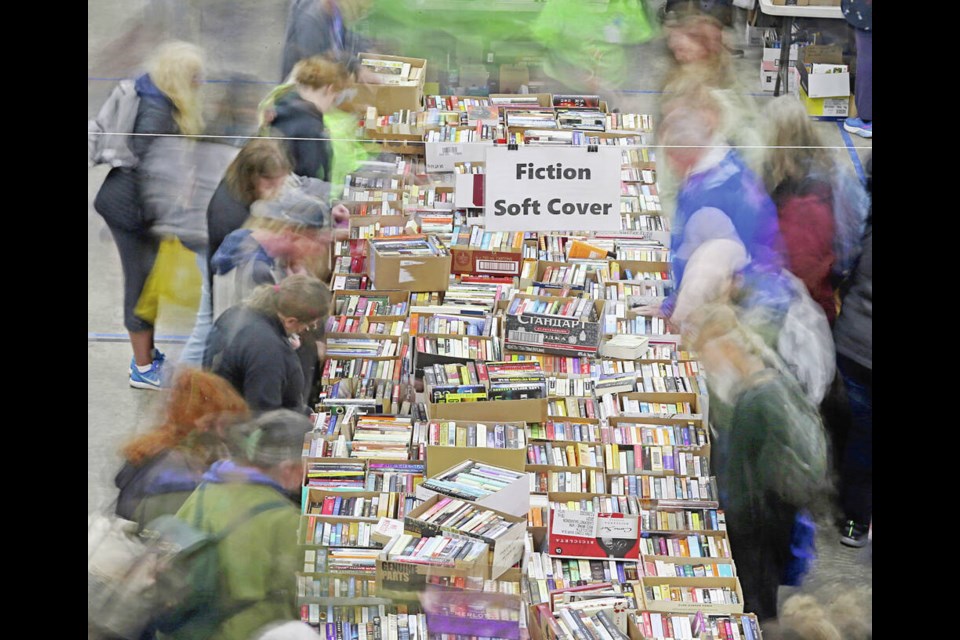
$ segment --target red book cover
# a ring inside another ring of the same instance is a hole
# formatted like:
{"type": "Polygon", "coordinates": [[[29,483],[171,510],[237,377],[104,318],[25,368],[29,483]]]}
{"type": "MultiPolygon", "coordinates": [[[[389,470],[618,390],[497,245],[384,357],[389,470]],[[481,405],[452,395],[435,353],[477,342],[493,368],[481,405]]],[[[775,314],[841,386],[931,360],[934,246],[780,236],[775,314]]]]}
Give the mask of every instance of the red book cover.
{"type": "Polygon", "coordinates": [[[333,509],[335,502],[335,497],[326,497],[323,501],[321,515],[333,515],[333,509]]]}
{"type": "Polygon", "coordinates": [[[650,617],[650,613],[647,611],[643,611],[641,614],[642,623],[643,627],[643,632],[645,636],[650,637],[653,635],[653,631],[651,622],[650,617]]]}
{"type": "Polygon", "coordinates": [[[555,439],[555,429],[554,422],[551,420],[546,422],[546,433],[547,439],[551,440],[555,439]]]}
{"type": "Polygon", "coordinates": [[[485,363],[481,362],[477,362],[476,364],[479,382],[485,385],[489,385],[489,379],[487,367],[485,363]]]}
{"type": "Polygon", "coordinates": [[[549,549],[552,556],[579,558],[605,558],[627,560],[639,560],[639,518],[635,515],[617,513],[605,514],[593,512],[558,510],[550,509],[549,549]]]}

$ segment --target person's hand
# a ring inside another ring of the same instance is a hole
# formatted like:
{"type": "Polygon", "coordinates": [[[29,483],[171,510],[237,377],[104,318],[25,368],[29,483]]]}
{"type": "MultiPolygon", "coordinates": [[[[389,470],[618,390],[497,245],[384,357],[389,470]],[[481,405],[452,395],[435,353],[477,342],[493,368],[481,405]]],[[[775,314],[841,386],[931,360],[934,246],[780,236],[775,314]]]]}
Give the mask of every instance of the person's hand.
{"type": "Polygon", "coordinates": [[[356,75],[358,82],[368,84],[382,84],[380,76],[374,73],[367,67],[361,66],[356,75]]]}
{"type": "Polygon", "coordinates": [[[296,350],[301,346],[300,338],[298,334],[290,334],[288,337],[288,341],[293,349],[296,350]]]}
{"type": "Polygon", "coordinates": [[[340,226],[345,223],[348,224],[350,217],[350,211],[344,204],[340,203],[333,207],[331,212],[336,226],[340,226]]]}
{"type": "Polygon", "coordinates": [[[661,309],[661,303],[656,303],[654,304],[641,306],[631,309],[635,312],[640,315],[651,317],[665,317],[661,309]]]}

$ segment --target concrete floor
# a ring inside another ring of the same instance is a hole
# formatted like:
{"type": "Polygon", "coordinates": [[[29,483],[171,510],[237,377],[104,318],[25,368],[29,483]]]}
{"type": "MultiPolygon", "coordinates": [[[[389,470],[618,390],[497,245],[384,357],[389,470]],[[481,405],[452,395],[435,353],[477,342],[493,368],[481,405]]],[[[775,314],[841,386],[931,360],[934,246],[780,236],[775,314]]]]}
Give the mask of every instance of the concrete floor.
{"type": "MultiPolygon", "coordinates": [[[[168,34],[181,34],[206,47],[210,63],[208,78],[214,81],[239,70],[263,81],[264,94],[278,78],[286,0],[90,0],[88,7],[88,112],[92,118],[117,78],[133,75],[140,67],[145,53],[168,34]]],[[[88,172],[88,511],[106,507],[117,495],[112,479],[120,464],[118,445],[150,424],[159,394],[127,387],[127,367],[131,354],[122,323],[122,283],[119,260],[112,240],[100,216],[92,209],[92,201],[107,171],[102,165],[88,172]]],[[[822,602],[829,604],[840,594],[856,589],[869,605],[872,586],[872,565],[868,550],[852,550],[838,544],[834,531],[823,531],[819,541],[820,557],[805,589],[813,589],[822,602]]],[[[640,61],[627,89],[611,102],[623,112],[658,113],[659,88],[668,65],[663,39],[657,39],[640,47],[640,61]]],[[[872,141],[846,135],[836,122],[820,122],[815,125],[840,159],[854,167],[854,157],[863,162],[872,150],[872,141]]],[[[175,361],[192,326],[192,317],[183,313],[162,313],[157,325],[158,345],[175,361]]],[[[745,47],[746,57],[734,60],[740,81],[761,108],[771,95],[759,93],[759,49],[745,47]]],[[[742,40],[742,28],[728,34],[733,45],[742,40]]]]}

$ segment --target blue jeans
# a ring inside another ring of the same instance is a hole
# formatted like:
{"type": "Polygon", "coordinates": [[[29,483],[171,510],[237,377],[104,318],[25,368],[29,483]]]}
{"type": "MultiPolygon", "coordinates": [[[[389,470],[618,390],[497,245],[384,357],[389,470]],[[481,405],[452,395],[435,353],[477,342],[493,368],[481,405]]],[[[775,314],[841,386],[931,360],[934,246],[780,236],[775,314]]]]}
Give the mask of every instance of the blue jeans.
{"type": "Polygon", "coordinates": [[[837,365],[845,383],[850,406],[851,417],[850,428],[843,454],[840,472],[840,499],[845,519],[864,525],[869,524],[872,516],[872,370],[864,367],[850,359],[838,354],[837,365]]]}
{"type": "Polygon", "coordinates": [[[212,299],[211,294],[207,255],[207,251],[198,251],[196,255],[197,263],[201,273],[202,289],[194,327],[192,332],[185,345],[180,357],[179,363],[198,367],[201,367],[208,334],[212,326],[213,320],[212,299]]]}

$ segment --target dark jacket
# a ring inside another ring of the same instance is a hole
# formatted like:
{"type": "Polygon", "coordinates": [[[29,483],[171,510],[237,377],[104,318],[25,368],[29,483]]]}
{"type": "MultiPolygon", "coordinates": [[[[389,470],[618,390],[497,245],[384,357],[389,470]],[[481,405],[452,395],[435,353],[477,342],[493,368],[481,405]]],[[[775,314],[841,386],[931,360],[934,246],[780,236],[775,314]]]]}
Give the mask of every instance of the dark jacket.
{"type": "Polygon", "coordinates": [[[321,0],[294,0],[287,17],[284,40],[281,81],[285,81],[299,60],[316,55],[325,55],[348,65],[358,53],[371,51],[373,46],[362,37],[346,28],[341,16],[338,21],[338,10],[326,11],[321,0]]]}
{"type": "Polygon", "coordinates": [[[275,105],[276,115],[271,125],[277,135],[293,138],[312,138],[306,139],[285,140],[284,143],[295,174],[326,181],[330,181],[333,153],[329,135],[324,126],[323,114],[311,103],[305,100],[295,91],[291,91],[279,97],[275,105]]]}
{"type": "Polygon", "coordinates": [[[243,395],[251,409],[257,412],[283,408],[306,413],[303,397],[304,378],[300,363],[278,318],[269,316],[243,305],[238,305],[227,310],[215,321],[209,336],[204,356],[204,367],[225,378],[243,395]]]}
{"type": "Polygon", "coordinates": [[[199,483],[206,466],[200,458],[183,449],[170,449],[135,466],[127,461],[115,477],[115,484],[119,490],[116,512],[119,516],[143,525],[159,515],[175,514],[199,483]]]}
{"type": "MultiPolygon", "coordinates": [[[[228,234],[242,227],[250,214],[250,207],[236,198],[224,178],[220,183],[214,193],[208,206],[207,213],[208,248],[208,263],[212,262],[212,258],[228,234]]],[[[213,271],[211,267],[209,272],[212,276],[213,271]]]]}
{"type": "Polygon", "coordinates": [[[837,352],[872,370],[872,218],[869,218],[864,236],[862,253],[842,301],[841,311],[834,327],[834,339],[837,352]]]}
{"type": "MultiPolygon", "coordinates": [[[[129,231],[146,231],[152,222],[145,216],[139,185],[140,175],[136,169],[126,169],[117,167],[109,172],[94,201],[94,208],[104,218],[108,225],[129,231]]],[[[140,98],[133,133],[142,134],[175,134],[181,132],[173,117],[175,107],[170,99],[158,89],[148,75],[144,74],[136,79],[135,88],[140,98]]],[[[155,137],[143,135],[130,136],[129,146],[138,159],[143,158],[155,137]]]]}

